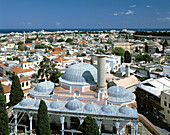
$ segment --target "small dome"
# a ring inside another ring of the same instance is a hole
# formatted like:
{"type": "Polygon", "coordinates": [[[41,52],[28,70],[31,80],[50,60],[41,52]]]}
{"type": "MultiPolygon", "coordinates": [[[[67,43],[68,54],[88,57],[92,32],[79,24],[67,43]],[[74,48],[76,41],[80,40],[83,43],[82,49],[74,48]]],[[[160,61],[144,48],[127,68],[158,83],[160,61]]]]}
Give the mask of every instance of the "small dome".
{"type": "Polygon", "coordinates": [[[50,81],[48,81],[44,82],[38,83],[34,89],[34,91],[40,92],[43,93],[49,93],[53,91],[54,87],[54,83],[50,81]]]}
{"type": "Polygon", "coordinates": [[[86,63],[80,63],[73,65],[68,68],[65,72],[63,76],[60,77],[60,82],[69,83],[67,84],[82,85],[89,85],[96,84],[97,80],[97,70],[93,65],[86,63]]]}
{"type": "Polygon", "coordinates": [[[97,104],[93,103],[88,103],[87,105],[86,103],[85,109],[86,111],[91,112],[97,112],[101,109],[100,108],[97,104]]]}
{"type": "Polygon", "coordinates": [[[65,106],[67,109],[72,110],[76,110],[82,108],[82,104],[79,100],[76,99],[68,101],[66,105],[65,106]]]}
{"type": "Polygon", "coordinates": [[[119,112],[125,114],[134,114],[134,110],[130,107],[126,106],[123,106],[119,108],[119,112]]]}
{"type": "Polygon", "coordinates": [[[114,106],[108,105],[106,105],[101,108],[104,113],[108,113],[111,114],[116,112],[116,107],[114,106]]]}
{"type": "MultiPolygon", "coordinates": [[[[36,107],[39,107],[40,103],[41,100],[40,100],[36,101],[37,102],[33,105],[36,107]]],[[[44,100],[47,106],[48,106],[49,102],[48,104],[48,101],[44,100]]]]}
{"type": "Polygon", "coordinates": [[[129,96],[129,91],[125,88],[121,86],[113,86],[108,89],[108,94],[109,96],[118,98],[127,97],[129,96]]]}
{"type": "Polygon", "coordinates": [[[30,98],[26,98],[28,99],[23,99],[19,104],[19,105],[24,106],[30,106],[34,104],[34,100],[30,98]]]}
{"type": "Polygon", "coordinates": [[[54,109],[59,109],[63,107],[64,105],[65,104],[61,101],[53,101],[52,103],[51,101],[50,107],[54,109]]]}

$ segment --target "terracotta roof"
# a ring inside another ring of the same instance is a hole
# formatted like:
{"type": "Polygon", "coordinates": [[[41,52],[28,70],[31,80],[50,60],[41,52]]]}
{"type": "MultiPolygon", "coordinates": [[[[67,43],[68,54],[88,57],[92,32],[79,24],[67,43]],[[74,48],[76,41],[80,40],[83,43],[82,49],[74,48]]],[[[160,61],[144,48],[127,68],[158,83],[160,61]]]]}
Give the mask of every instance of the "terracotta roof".
{"type": "Polygon", "coordinates": [[[0,67],[4,68],[5,66],[5,64],[1,62],[0,63],[0,67]]]}
{"type": "Polygon", "coordinates": [[[23,82],[31,80],[30,78],[26,77],[22,77],[21,79],[20,77],[20,82],[23,82]]]}
{"type": "Polygon", "coordinates": [[[27,45],[30,46],[34,44],[35,43],[26,43],[22,45],[25,46],[27,45]]]}
{"type": "Polygon", "coordinates": [[[27,61],[23,61],[20,63],[29,63],[27,61]]]}
{"type": "Polygon", "coordinates": [[[10,93],[11,89],[11,85],[7,85],[9,86],[2,84],[2,86],[4,89],[4,93],[10,93]]]}
{"type": "Polygon", "coordinates": [[[20,73],[29,72],[34,70],[36,70],[30,67],[28,68],[30,69],[26,69],[15,67],[10,69],[12,70],[10,71],[12,71],[16,73],[20,73]]]}
{"type": "Polygon", "coordinates": [[[7,50],[12,50],[12,48],[8,48],[7,50]]]}
{"type": "Polygon", "coordinates": [[[4,79],[0,79],[0,82],[4,82],[8,80],[6,79],[5,77],[4,79]]]}
{"type": "Polygon", "coordinates": [[[117,85],[124,86],[122,87],[128,88],[137,84],[140,82],[134,75],[131,75],[131,76],[118,80],[114,80],[113,82],[117,85]]]}
{"type": "Polygon", "coordinates": [[[57,58],[53,59],[53,61],[69,61],[69,59],[66,59],[62,57],[57,58]]]}

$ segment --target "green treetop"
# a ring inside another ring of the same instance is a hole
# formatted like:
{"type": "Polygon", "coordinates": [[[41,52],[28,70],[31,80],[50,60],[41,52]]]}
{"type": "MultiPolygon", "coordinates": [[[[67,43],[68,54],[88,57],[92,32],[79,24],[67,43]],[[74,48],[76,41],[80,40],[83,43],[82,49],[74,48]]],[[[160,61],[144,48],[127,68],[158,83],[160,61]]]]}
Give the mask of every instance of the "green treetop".
{"type": "Polygon", "coordinates": [[[125,51],[124,56],[124,62],[127,63],[131,63],[131,55],[129,51],[125,51]]]}
{"type": "Polygon", "coordinates": [[[84,121],[80,127],[80,131],[81,130],[83,135],[99,135],[99,128],[97,124],[95,119],[90,116],[87,116],[84,120],[84,121]]]}
{"type": "Polygon", "coordinates": [[[41,100],[40,103],[37,116],[38,120],[37,121],[36,134],[39,135],[49,135],[51,134],[50,127],[49,119],[48,114],[47,107],[45,101],[41,100]]]}
{"type": "Polygon", "coordinates": [[[4,90],[1,84],[1,81],[0,83],[0,135],[9,135],[9,125],[8,124],[9,120],[6,109],[6,103],[4,94],[4,90]]]}
{"type": "Polygon", "coordinates": [[[10,99],[10,106],[13,106],[20,102],[24,96],[23,90],[21,88],[20,81],[17,75],[15,75],[14,74],[11,88],[10,99]]]}

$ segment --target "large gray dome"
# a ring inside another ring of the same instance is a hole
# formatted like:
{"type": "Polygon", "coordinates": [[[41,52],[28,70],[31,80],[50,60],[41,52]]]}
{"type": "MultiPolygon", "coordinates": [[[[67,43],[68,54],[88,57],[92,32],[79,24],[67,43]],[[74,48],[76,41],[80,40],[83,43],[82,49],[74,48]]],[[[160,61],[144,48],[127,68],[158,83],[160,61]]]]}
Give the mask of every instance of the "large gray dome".
{"type": "Polygon", "coordinates": [[[130,107],[126,106],[123,106],[119,108],[119,112],[125,114],[134,114],[135,111],[130,107]]]}
{"type": "Polygon", "coordinates": [[[34,89],[34,91],[36,91],[42,93],[49,93],[53,91],[54,87],[54,83],[50,81],[48,81],[44,82],[38,83],[34,89]]]}
{"type": "Polygon", "coordinates": [[[77,110],[81,108],[82,108],[82,104],[79,100],[75,99],[73,100],[68,101],[66,105],[65,106],[67,109],[72,110],[77,110]]]}
{"type": "Polygon", "coordinates": [[[109,88],[108,91],[108,101],[113,104],[118,104],[129,103],[133,101],[135,101],[136,97],[135,94],[130,92],[125,88],[121,86],[113,86],[109,88]]]}
{"type": "Polygon", "coordinates": [[[28,99],[23,99],[19,104],[19,105],[24,106],[30,106],[34,104],[34,100],[30,98],[26,98],[28,99]]]}
{"type": "Polygon", "coordinates": [[[86,103],[85,110],[88,112],[93,112],[91,113],[97,112],[101,109],[100,108],[97,104],[93,103],[88,103],[87,105],[86,103]]]}
{"type": "Polygon", "coordinates": [[[73,65],[68,68],[65,72],[63,76],[60,77],[60,82],[69,83],[67,84],[83,85],[87,85],[96,84],[97,80],[97,69],[93,66],[91,64],[85,63],[79,63],[74,65],[73,65]]]}
{"type": "Polygon", "coordinates": [[[104,113],[108,113],[111,114],[116,112],[117,108],[114,106],[108,105],[106,105],[101,108],[101,109],[104,113]]]}
{"type": "Polygon", "coordinates": [[[60,101],[53,101],[52,103],[51,101],[50,107],[54,109],[59,109],[63,107],[64,106],[64,102],[60,101]]]}

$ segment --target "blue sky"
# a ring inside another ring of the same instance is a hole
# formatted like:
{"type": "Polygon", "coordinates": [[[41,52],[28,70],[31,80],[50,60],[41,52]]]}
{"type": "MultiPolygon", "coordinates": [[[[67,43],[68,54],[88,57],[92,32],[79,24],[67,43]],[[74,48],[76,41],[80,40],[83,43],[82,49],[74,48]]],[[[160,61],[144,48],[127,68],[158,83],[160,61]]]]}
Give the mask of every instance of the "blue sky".
{"type": "Polygon", "coordinates": [[[68,28],[170,28],[170,0],[0,0],[0,29],[12,29],[25,28],[29,29],[40,28],[46,28],[50,29],[53,28],[57,29],[68,28]]]}

